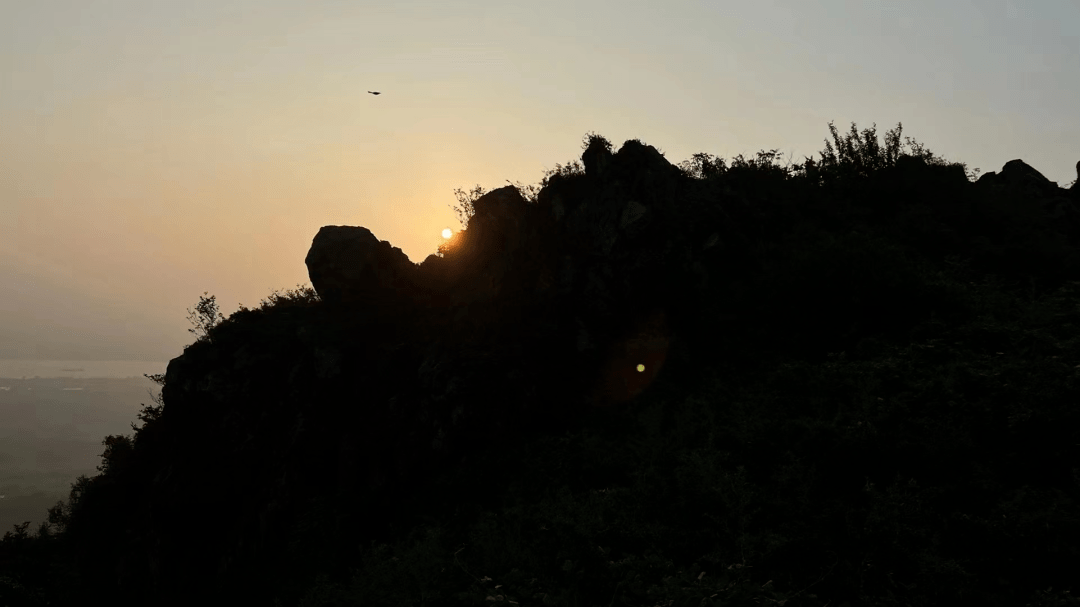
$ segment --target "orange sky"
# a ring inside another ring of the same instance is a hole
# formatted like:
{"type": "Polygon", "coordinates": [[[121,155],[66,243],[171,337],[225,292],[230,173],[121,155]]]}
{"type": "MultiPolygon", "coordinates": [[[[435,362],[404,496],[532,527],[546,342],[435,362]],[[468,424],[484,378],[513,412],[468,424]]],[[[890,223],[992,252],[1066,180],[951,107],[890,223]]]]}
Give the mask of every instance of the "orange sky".
{"type": "Polygon", "coordinates": [[[774,148],[793,163],[823,150],[830,120],[845,134],[854,120],[861,131],[876,122],[879,137],[902,121],[905,132],[937,154],[987,172],[1020,157],[1060,185],[1071,183],[1080,150],[1078,35],[1067,27],[1080,21],[1080,7],[1065,0],[1024,7],[999,0],[941,9],[939,2],[882,3],[548,2],[391,3],[368,9],[368,3],[192,0],[180,3],[54,1],[0,3],[0,324],[0,358],[168,361],[193,340],[187,316],[205,290],[215,295],[223,313],[256,306],[274,290],[309,283],[303,257],[321,225],[364,225],[418,262],[435,251],[444,228],[458,229],[453,191],[538,183],[546,169],[578,159],[585,134],[596,131],[616,144],[635,137],[662,150],[673,164],[705,151],[728,159],[774,148]]]}

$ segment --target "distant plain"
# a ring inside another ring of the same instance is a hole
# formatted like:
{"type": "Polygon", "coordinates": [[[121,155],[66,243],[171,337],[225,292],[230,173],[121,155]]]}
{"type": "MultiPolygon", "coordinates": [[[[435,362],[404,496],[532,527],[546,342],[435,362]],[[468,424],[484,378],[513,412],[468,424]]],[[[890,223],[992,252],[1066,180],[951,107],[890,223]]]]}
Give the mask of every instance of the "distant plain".
{"type": "MultiPolygon", "coordinates": [[[[0,537],[14,526],[30,520],[30,529],[36,529],[46,518],[48,509],[69,496],[71,485],[79,475],[95,476],[105,447],[102,442],[107,435],[132,434],[131,423],[138,424],[137,415],[144,404],[151,406],[160,395],[160,386],[142,376],[118,377],[77,377],[88,372],[104,372],[81,362],[50,361],[47,365],[35,365],[30,371],[40,376],[0,377],[0,537]],[[84,372],[66,371],[67,377],[49,377],[55,370],[84,368],[84,372]]],[[[118,369],[143,366],[151,373],[158,363],[136,363],[127,365],[111,365],[118,369]]],[[[11,371],[5,367],[0,364],[0,371],[11,371]]],[[[125,363],[131,361],[107,361],[125,363]]]]}

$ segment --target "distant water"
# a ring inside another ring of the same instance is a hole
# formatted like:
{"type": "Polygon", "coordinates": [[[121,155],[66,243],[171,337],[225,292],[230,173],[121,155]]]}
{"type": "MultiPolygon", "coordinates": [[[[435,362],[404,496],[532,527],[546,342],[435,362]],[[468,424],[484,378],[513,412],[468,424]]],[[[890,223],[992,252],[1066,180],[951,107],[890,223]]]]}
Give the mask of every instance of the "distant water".
{"type": "Polygon", "coordinates": [[[112,361],[52,361],[0,359],[0,378],[32,378],[36,376],[44,378],[60,377],[83,378],[107,378],[122,379],[131,377],[143,379],[143,374],[164,374],[169,362],[127,361],[122,360],[112,361]]]}

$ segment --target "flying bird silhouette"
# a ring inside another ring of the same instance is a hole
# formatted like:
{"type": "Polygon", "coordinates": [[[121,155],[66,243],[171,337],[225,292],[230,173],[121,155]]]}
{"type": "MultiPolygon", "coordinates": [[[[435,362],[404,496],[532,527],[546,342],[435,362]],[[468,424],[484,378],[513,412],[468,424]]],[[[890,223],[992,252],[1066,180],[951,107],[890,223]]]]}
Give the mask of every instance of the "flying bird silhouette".
{"type": "Polygon", "coordinates": [[[366,91],[369,92],[371,94],[375,95],[379,95],[380,93],[381,92],[366,91]]]}

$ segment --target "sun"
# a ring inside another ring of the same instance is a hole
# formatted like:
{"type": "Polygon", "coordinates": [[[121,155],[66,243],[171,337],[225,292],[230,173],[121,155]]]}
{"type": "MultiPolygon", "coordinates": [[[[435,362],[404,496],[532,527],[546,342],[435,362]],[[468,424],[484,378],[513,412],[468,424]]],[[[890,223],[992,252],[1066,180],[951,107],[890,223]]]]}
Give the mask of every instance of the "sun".
{"type": "Polygon", "coordinates": [[[446,228],[442,230],[442,237],[445,239],[450,239],[453,233],[451,229],[447,228],[446,228]]]}

